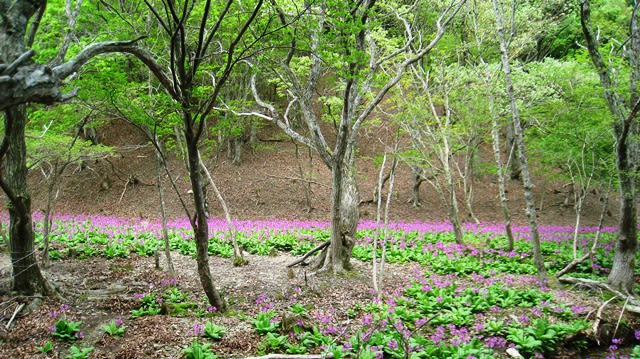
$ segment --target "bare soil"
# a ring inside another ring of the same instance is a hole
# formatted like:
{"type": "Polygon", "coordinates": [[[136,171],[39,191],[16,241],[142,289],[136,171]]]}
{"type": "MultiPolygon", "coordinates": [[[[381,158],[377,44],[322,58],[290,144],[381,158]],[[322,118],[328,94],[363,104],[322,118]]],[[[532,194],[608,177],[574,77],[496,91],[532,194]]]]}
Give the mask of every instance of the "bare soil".
{"type": "MultiPolygon", "coordinates": [[[[129,319],[130,311],[136,306],[135,293],[144,293],[161,284],[167,274],[154,269],[153,258],[133,256],[127,259],[107,260],[99,258],[56,260],[45,273],[61,291],[61,298],[38,300],[4,294],[0,299],[0,340],[0,358],[62,358],[70,344],[56,343],[56,352],[48,355],[38,353],[36,348],[50,338],[49,327],[56,321],[48,315],[63,303],[71,305],[68,315],[69,320],[82,320],[85,338],[81,344],[96,347],[92,358],[161,358],[180,357],[182,348],[190,343],[192,325],[204,319],[166,315],[129,319]],[[128,329],[123,339],[103,335],[101,326],[118,317],[123,318],[128,329]],[[4,328],[20,303],[31,304],[19,313],[9,329],[4,328]]],[[[308,305],[314,311],[330,313],[348,334],[356,321],[348,317],[348,309],[373,299],[370,282],[371,264],[354,261],[355,271],[347,276],[329,277],[312,275],[299,267],[289,274],[284,266],[295,259],[286,253],[271,257],[248,256],[249,266],[236,268],[228,260],[211,256],[211,266],[217,282],[231,308],[229,315],[213,317],[213,321],[230,329],[224,339],[213,344],[214,351],[224,357],[244,357],[255,354],[260,341],[248,321],[257,311],[256,299],[265,292],[277,308],[286,308],[294,302],[308,305]]],[[[242,165],[232,165],[221,152],[218,161],[209,160],[212,172],[235,219],[329,219],[330,193],[330,172],[314,154],[309,175],[312,191],[311,210],[306,205],[296,164],[295,146],[275,130],[264,130],[253,149],[245,148],[242,165]]],[[[155,159],[152,149],[135,129],[114,122],[102,129],[103,143],[118,146],[114,157],[67,170],[60,190],[55,212],[67,214],[99,214],[148,220],[158,219],[159,213],[155,176],[155,159]]],[[[446,220],[446,210],[434,191],[425,183],[422,188],[423,207],[416,208],[407,202],[411,195],[412,177],[408,166],[400,164],[389,214],[393,221],[441,222],[446,220]]],[[[565,183],[541,175],[536,178],[535,193],[541,224],[574,224],[573,207],[561,205],[565,199],[565,183]]],[[[366,129],[360,139],[358,175],[362,201],[371,200],[377,177],[376,157],[384,151],[380,139],[392,138],[389,131],[381,126],[366,129]]],[[[501,220],[495,180],[491,174],[477,173],[475,179],[474,212],[483,222],[497,222],[501,220]]],[[[194,301],[203,302],[194,259],[173,253],[179,286],[190,293],[194,301]]],[[[389,265],[385,289],[391,291],[412,279],[419,268],[415,265],[389,265]]],[[[518,182],[510,181],[508,193],[516,224],[526,224],[522,194],[518,182]]],[[[172,157],[170,167],[181,195],[188,201],[189,182],[181,159],[172,157]]],[[[600,211],[599,194],[589,193],[583,214],[582,225],[596,225],[600,211]]],[[[44,181],[35,171],[30,178],[34,212],[44,209],[44,181]]],[[[566,303],[579,304],[594,312],[601,303],[597,298],[565,292],[566,303]]],[[[177,196],[165,179],[169,217],[178,218],[185,216],[177,196]]],[[[374,219],[376,210],[372,204],[362,204],[361,218],[374,219]]],[[[211,217],[222,217],[221,207],[209,193],[211,217]]],[[[604,316],[614,322],[619,312],[617,307],[606,310],[604,316]]],[[[480,154],[479,164],[490,164],[490,155],[480,154]]],[[[8,255],[1,254],[0,269],[8,266],[8,255]]],[[[615,224],[615,214],[608,213],[606,224],[615,224]]],[[[4,268],[1,272],[5,288],[8,273],[4,268]]],[[[300,147],[302,158],[308,160],[307,151],[300,147]]],[[[575,357],[573,353],[559,353],[559,357],[575,357]]]]}

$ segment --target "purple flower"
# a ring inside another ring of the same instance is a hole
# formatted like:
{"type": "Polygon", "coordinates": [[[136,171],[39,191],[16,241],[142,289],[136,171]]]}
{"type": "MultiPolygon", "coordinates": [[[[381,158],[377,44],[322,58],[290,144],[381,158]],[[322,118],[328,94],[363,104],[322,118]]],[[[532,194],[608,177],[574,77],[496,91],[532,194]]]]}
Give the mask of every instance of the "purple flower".
{"type": "Polygon", "coordinates": [[[195,337],[197,337],[203,335],[204,331],[204,325],[199,323],[195,323],[192,328],[190,332],[191,335],[195,337]]]}
{"type": "Polygon", "coordinates": [[[80,332],[76,332],[74,335],[75,337],[79,339],[83,339],[84,338],[84,334],[81,330],[80,332]]]}
{"type": "Polygon", "coordinates": [[[524,315],[523,315],[519,317],[519,320],[522,324],[527,325],[529,323],[529,319],[528,316],[524,315]]]}
{"type": "Polygon", "coordinates": [[[217,310],[218,309],[214,306],[210,306],[207,308],[207,312],[210,313],[215,313],[217,310]]]}
{"type": "Polygon", "coordinates": [[[70,308],[71,307],[67,304],[62,304],[60,307],[60,312],[64,313],[65,312],[69,310],[70,308]]]}
{"type": "Polygon", "coordinates": [[[366,326],[371,325],[373,323],[373,319],[372,315],[368,314],[365,314],[362,319],[362,324],[366,326]]]}
{"type": "Polygon", "coordinates": [[[398,344],[396,340],[391,340],[387,343],[389,348],[389,349],[394,350],[398,349],[398,344]]]}
{"type": "Polygon", "coordinates": [[[533,307],[531,310],[532,314],[535,316],[540,317],[542,315],[542,311],[541,309],[537,307],[533,307]]]}
{"type": "Polygon", "coordinates": [[[507,340],[501,337],[489,337],[484,340],[485,345],[489,348],[493,348],[500,349],[506,348],[507,344],[507,340]]]}
{"type": "Polygon", "coordinates": [[[117,327],[121,326],[123,324],[123,320],[120,318],[116,318],[114,322],[117,327]]]}
{"type": "Polygon", "coordinates": [[[133,299],[138,300],[140,300],[145,296],[141,293],[134,293],[133,295],[133,299]]]}
{"type": "Polygon", "coordinates": [[[634,335],[636,340],[640,340],[640,329],[636,329],[635,331],[634,329],[634,335]]]}

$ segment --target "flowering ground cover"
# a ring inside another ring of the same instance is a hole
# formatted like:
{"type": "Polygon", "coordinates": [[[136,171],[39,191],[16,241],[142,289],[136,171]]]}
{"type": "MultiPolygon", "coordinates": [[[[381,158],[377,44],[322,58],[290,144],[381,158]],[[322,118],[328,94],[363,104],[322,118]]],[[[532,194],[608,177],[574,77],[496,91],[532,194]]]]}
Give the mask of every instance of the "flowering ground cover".
{"type": "MultiPolygon", "coordinates": [[[[371,263],[374,238],[382,241],[381,232],[374,222],[361,222],[354,252],[355,272],[337,276],[308,273],[304,267],[288,271],[286,265],[329,237],[328,222],[237,221],[238,240],[251,262],[247,267],[233,267],[229,258],[234,254],[223,221],[210,220],[212,271],[231,309],[225,314],[207,305],[195,274],[195,244],[190,238],[190,227],[186,221],[170,222],[170,242],[177,270],[176,278],[169,278],[165,272],[154,269],[153,255],[162,245],[159,224],[106,217],[58,217],[52,225],[50,258],[54,261],[47,274],[61,290],[61,298],[45,300],[18,319],[4,335],[0,355],[11,357],[109,358],[128,357],[177,357],[194,358],[243,357],[270,353],[323,354],[338,358],[508,358],[507,350],[515,350],[525,357],[640,357],[640,326],[636,318],[620,310],[624,303],[612,301],[598,313],[608,294],[582,288],[560,286],[556,281],[539,282],[529,255],[528,228],[515,228],[518,239],[515,251],[502,251],[505,244],[500,225],[467,225],[464,245],[456,244],[449,224],[395,223],[388,225],[384,290],[379,297],[371,289],[371,263]]],[[[541,231],[547,268],[551,275],[572,260],[572,227],[543,227],[541,231]]],[[[572,276],[604,280],[612,260],[614,228],[605,228],[593,262],[580,264],[572,276]]],[[[590,248],[595,228],[581,228],[578,235],[581,251],[590,248]]],[[[7,322],[21,299],[4,295],[2,306],[7,322]]]]}

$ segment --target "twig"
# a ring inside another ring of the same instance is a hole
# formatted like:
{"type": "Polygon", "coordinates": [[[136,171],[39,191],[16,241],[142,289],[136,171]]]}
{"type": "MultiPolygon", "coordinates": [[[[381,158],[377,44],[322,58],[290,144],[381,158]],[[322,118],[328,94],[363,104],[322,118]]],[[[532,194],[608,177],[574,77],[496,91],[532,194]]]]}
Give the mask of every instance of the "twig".
{"type": "Polygon", "coordinates": [[[625,304],[623,305],[617,322],[616,325],[613,335],[614,339],[616,336],[616,334],[624,312],[626,308],[629,301],[630,297],[627,297],[625,301],[625,304]]]}
{"type": "Polygon", "coordinates": [[[118,204],[120,203],[123,198],[124,195],[127,189],[129,182],[130,181],[126,181],[124,189],[119,199],[118,204]]]}
{"type": "Polygon", "coordinates": [[[315,181],[302,178],[298,177],[283,176],[279,176],[271,175],[268,174],[265,176],[278,179],[286,179],[290,180],[301,181],[322,186],[326,188],[329,188],[329,186],[325,184],[315,181]]]}
{"type": "Polygon", "coordinates": [[[302,258],[288,265],[287,264],[287,268],[290,268],[305,261],[306,259],[314,253],[328,246],[331,242],[329,240],[319,245],[305,254],[302,258]]]}
{"type": "Polygon", "coordinates": [[[6,329],[10,329],[9,328],[16,316],[22,309],[25,305],[24,303],[21,303],[16,309],[13,314],[6,326],[6,329]]]}

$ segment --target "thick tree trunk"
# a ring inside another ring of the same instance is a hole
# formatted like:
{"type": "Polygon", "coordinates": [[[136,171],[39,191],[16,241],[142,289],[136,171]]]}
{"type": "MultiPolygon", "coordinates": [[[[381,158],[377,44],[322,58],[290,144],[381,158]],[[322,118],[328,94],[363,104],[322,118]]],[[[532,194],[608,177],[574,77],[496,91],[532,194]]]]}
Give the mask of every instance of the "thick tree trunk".
{"type": "Polygon", "coordinates": [[[420,196],[420,187],[422,183],[424,180],[421,175],[416,172],[420,170],[418,170],[414,169],[412,191],[412,195],[409,201],[407,201],[413,205],[413,206],[417,208],[422,206],[420,196]]]}
{"type": "Polygon", "coordinates": [[[331,243],[327,250],[322,252],[318,257],[314,265],[314,267],[322,271],[332,271],[335,273],[345,270],[353,269],[350,262],[352,250],[355,244],[356,231],[359,218],[359,194],[355,177],[355,164],[353,160],[353,153],[351,153],[346,161],[336,161],[332,167],[331,234],[331,243]]]}
{"type": "Polygon", "coordinates": [[[636,179],[638,167],[638,126],[635,121],[640,107],[637,84],[640,79],[640,63],[637,58],[640,53],[640,29],[638,25],[638,3],[635,4],[630,23],[631,36],[629,58],[631,66],[630,101],[631,109],[627,116],[625,103],[622,96],[617,92],[612,79],[611,71],[599,51],[599,44],[597,36],[593,33],[590,22],[590,5],[588,0],[583,0],[581,7],[581,26],[592,63],[598,72],[604,92],[604,97],[614,118],[614,130],[617,142],[616,153],[616,162],[619,181],[620,199],[620,218],[616,248],[613,264],[608,280],[610,285],[617,290],[633,294],[634,281],[635,255],[637,248],[637,232],[636,179]]]}
{"type": "Polygon", "coordinates": [[[221,312],[225,311],[225,305],[219,293],[213,284],[213,280],[209,266],[208,253],[208,227],[203,186],[202,172],[200,162],[197,139],[193,136],[192,119],[190,113],[183,113],[183,118],[186,128],[185,134],[188,163],[188,169],[192,187],[195,212],[194,218],[191,218],[191,223],[194,233],[194,239],[196,243],[198,273],[201,284],[210,304],[215,307],[221,312]]]}
{"type": "MultiPolygon", "coordinates": [[[[619,179],[620,182],[619,187],[621,196],[620,207],[620,215],[618,237],[612,268],[608,278],[609,284],[613,287],[624,292],[633,293],[633,289],[635,282],[634,276],[635,262],[635,254],[638,246],[637,233],[636,181],[636,172],[634,166],[637,149],[636,140],[629,135],[624,143],[618,143],[617,148],[617,160],[619,179]]],[[[636,128],[635,123],[631,128],[636,128]]],[[[622,137],[617,133],[618,138],[622,137]]]]}
{"type": "Polygon", "coordinates": [[[8,207],[10,218],[9,234],[13,272],[13,290],[21,294],[32,295],[36,293],[49,294],[51,291],[39,268],[36,258],[36,251],[34,247],[34,234],[31,213],[31,203],[30,196],[27,190],[27,176],[26,157],[25,134],[26,110],[24,106],[16,106],[5,111],[5,128],[12,128],[6,135],[11,139],[5,160],[5,180],[12,197],[8,207]],[[10,127],[7,121],[13,121],[10,127]]]}

